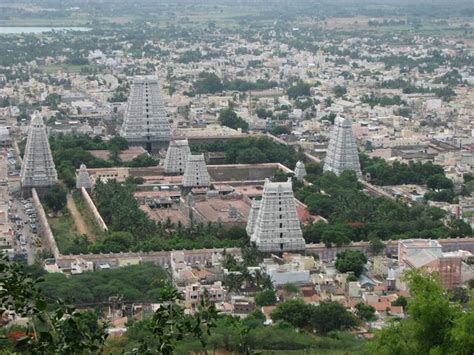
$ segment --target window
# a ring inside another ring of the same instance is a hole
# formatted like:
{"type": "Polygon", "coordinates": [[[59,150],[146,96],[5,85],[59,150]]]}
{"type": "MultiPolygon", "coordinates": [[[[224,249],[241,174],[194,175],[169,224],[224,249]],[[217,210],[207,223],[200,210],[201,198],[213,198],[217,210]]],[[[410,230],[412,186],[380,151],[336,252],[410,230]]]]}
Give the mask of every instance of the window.
{"type": "Polygon", "coordinates": [[[284,223],[280,223],[280,228],[282,228],[283,224],[284,223]]]}

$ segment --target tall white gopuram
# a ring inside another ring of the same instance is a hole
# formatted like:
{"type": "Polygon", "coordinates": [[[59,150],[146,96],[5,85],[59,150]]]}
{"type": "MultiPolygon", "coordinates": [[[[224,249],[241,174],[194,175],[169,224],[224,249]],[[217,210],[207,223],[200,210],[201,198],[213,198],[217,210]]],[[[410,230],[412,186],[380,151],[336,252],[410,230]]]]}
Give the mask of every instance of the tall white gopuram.
{"type": "Polygon", "coordinates": [[[171,141],[167,151],[166,156],[164,162],[164,170],[166,174],[183,174],[185,170],[188,158],[191,153],[188,143],[187,139],[182,140],[175,140],[171,141]]]}
{"type": "Polygon", "coordinates": [[[298,181],[303,181],[307,174],[306,171],[304,164],[302,161],[298,161],[296,164],[295,171],[294,169],[295,176],[298,181]]]}
{"type": "MultiPolygon", "coordinates": [[[[305,242],[302,235],[302,231],[297,213],[292,187],[291,178],[286,182],[272,182],[266,178],[262,198],[258,211],[258,215],[251,236],[251,241],[255,243],[258,249],[263,252],[301,251],[305,249],[305,242]]],[[[248,222],[252,223],[250,218],[248,222]]]]}
{"type": "Polygon", "coordinates": [[[202,187],[206,187],[210,186],[210,176],[207,170],[207,168],[203,154],[192,155],[191,153],[188,158],[182,182],[183,187],[187,188],[202,187]]]}
{"type": "Polygon", "coordinates": [[[32,117],[27,140],[20,176],[21,189],[25,196],[31,196],[31,188],[35,188],[39,194],[45,193],[49,188],[57,183],[58,179],[48,139],[48,137],[42,116],[36,111],[32,117]]]}
{"type": "Polygon", "coordinates": [[[79,172],[78,172],[76,180],[76,188],[80,190],[83,186],[85,189],[92,189],[92,183],[89,172],[88,173],[86,165],[82,163],[80,166],[79,172]]]}
{"type": "Polygon", "coordinates": [[[330,171],[339,176],[343,171],[348,170],[354,171],[359,178],[361,174],[360,164],[355,140],[352,131],[352,121],[347,118],[336,117],[328,148],[323,170],[326,171],[330,171]]]}
{"type": "Polygon", "coordinates": [[[161,99],[160,86],[157,78],[153,76],[143,76],[139,77],[135,77],[132,84],[124,120],[120,134],[132,145],[142,145],[150,153],[159,151],[160,148],[167,147],[169,143],[171,134],[171,128],[161,99]]]}

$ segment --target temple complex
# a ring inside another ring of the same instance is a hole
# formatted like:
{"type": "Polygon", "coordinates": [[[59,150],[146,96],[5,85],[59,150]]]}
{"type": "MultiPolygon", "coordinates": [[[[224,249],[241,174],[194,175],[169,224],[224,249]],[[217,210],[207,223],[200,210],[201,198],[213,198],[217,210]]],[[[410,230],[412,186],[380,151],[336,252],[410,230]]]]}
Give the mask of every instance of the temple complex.
{"type": "Polygon", "coordinates": [[[168,119],[161,99],[160,86],[157,78],[152,76],[135,77],[132,85],[124,120],[120,135],[125,138],[131,145],[142,145],[149,153],[155,153],[168,146],[170,140],[171,132],[170,124],[168,119]]]}
{"type": "Polygon", "coordinates": [[[343,171],[348,170],[354,171],[358,177],[361,177],[361,172],[360,165],[356,143],[352,131],[352,122],[349,118],[336,117],[330,141],[328,147],[323,170],[326,171],[330,171],[339,176],[343,171]]]}

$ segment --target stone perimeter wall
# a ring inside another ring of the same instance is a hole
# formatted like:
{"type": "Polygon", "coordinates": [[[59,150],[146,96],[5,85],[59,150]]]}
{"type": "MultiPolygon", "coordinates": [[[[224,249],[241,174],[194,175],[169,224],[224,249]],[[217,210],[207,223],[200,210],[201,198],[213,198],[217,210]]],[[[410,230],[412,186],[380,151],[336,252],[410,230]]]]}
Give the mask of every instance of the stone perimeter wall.
{"type": "MultiPolygon", "coordinates": [[[[106,263],[113,267],[119,266],[121,262],[134,259],[138,259],[142,262],[151,262],[163,266],[170,264],[172,251],[159,251],[155,252],[119,253],[100,254],[74,255],[61,255],[56,260],[59,266],[66,268],[70,267],[71,263],[77,259],[81,258],[87,261],[92,261],[96,267],[106,263]]],[[[317,244],[306,244],[306,253],[313,253],[319,255],[320,259],[324,261],[330,261],[336,258],[337,253],[347,250],[358,250],[368,254],[368,242],[356,242],[339,248],[335,247],[331,248],[327,248],[323,243],[317,244]]],[[[455,238],[451,239],[438,239],[438,242],[443,246],[443,251],[468,250],[474,253],[474,238],[455,238]]],[[[213,253],[221,253],[224,249],[218,248],[213,249],[180,250],[184,253],[186,262],[191,263],[204,263],[211,260],[213,253]]],[[[396,256],[398,249],[398,240],[386,241],[386,252],[396,256]]],[[[240,248],[227,248],[226,252],[233,255],[241,255],[240,248]]]]}
{"type": "Polygon", "coordinates": [[[108,231],[108,228],[95,205],[86,189],[82,186],[81,191],[82,195],[86,203],[87,208],[89,209],[92,215],[99,227],[102,231],[108,231]]]}
{"type": "Polygon", "coordinates": [[[45,212],[35,188],[32,188],[31,192],[32,196],[33,205],[36,209],[40,228],[39,231],[44,243],[45,243],[53,255],[56,260],[61,257],[61,255],[57,246],[53,233],[51,229],[45,212]]]}

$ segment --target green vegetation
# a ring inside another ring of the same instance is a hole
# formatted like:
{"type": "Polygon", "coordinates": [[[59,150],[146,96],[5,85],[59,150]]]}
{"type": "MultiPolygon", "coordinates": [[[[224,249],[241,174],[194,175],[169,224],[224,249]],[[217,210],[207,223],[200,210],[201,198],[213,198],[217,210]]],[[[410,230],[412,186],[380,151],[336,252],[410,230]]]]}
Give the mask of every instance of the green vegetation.
{"type": "Polygon", "coordinates": [[[347,89],[345,87],[338,85],[334,87],[333,90],[334,95],[339,98],[345,96],[347,92],[347,89]]]}
{"type": "Polygon", "coordinates": [[[246,121],[239,117],[237,115],[231,108],[227,108],[229,109],[224,109],[220,111],[219,116],[219,121],[221,125],[229,127],[235,129],[242,129],[243,131],[247,131],[249,127],[248,123],[246,121]]]}
{"type": "Polygon", "coordinates": [[[155,223],[140,209],[137,200],[133,197],[134,185],[129,183],[122,184],[112,180],[105,184],[100,182],[96,184],[93,196],[96,205],[102,217],[109,228],[109,233],[104,233],[95,244],[88,245],[85,249],[95,253],[102,252],[140,251],[204,248],[237,247],[246,242],[246,233],[239,227],[225,228],[217,224],[192,224],[186,227],[179,223],[175,225],[168,221],[164,223],[155,223]]]}
{"type": "Polygon", "coordinates": [[[63,186],[59,184],[54,185],[42,199],[46,207],[56,213],[63,210],[66,206],[67,201],[66,196],[67,198],[67,192],[63,186]]]}
{"type": "Polygon", "coordinates": [[[210,335],[215,325],[217,314],[215,307],[208,302],[205,295],[196,315],[186,315],[183,307],[177,303],[183,297],[167,280],[163,270],[156,266],[148,264],[85,274],[70,278],[60,274],[45,274],[46,280],[38,279],[26,273],[26,268],[3,257],[0,260],[0,273],[2,277],[0,292],[0,318],[7,312],[13,312],[19,316],[29,318],[26,327],[0,327],[0,343],[2,347],[2,353],[55,354],[101,354],[107,334],[107,322],[98,323],[98,315],[92,311],[78,311],[75,306],[67,305],[56,297],[63,297],[86,306],[98,305],[108,302],[108,297],[126,293],[131,300],[143,301],[144,296],[158,301],[163,305],[145,322],[141,322],[149,332],[147,338],[134,342],[134,353],[150,354],[159,348],[159,354],[170,355],[174,353],[178,341],[182,339],[199,339],[201,346],[206,347],[205,334],[210,335]]]}
{"type": "Polygon", "coordinates": [[[408,317],[376,333],[375,339],[367,344],[368,351],[375,354],[472,354],[474,350],[474,339],[472,332],[474,321],[474,312],[471,304],[464,312],[459,304],[451,303],[445,292],[440,285],[439,281],[435,275],[413,271],[408,273],[406,277],[412,297],[408,303],[407,309],[408,317]]]}
{"type": "Polygon", "coordinates": [[[123,300],[127,302],[155,302],[159,300],[161,285],[168,277],[165,271],[160,267],[146,262],[145,264],[129,266],[121,268],[106,270],[99,270],[70,277],[59,273],[49,273],[42,276],[44,280],[40,285],[40,289],[47,299],[53,300],[59,298],[67,302],[85,307],[95,304],[107,303],[110,296],[123,295],[123,300]]]}
{"type": "Polygon", "coordinates": [[[288,95],[290,99],[295,99],[299,97],[306,96],[310,96],[310,91],[311,85],[303,82],[299,80],[296,84],[292,86],[287,89],[287,95],[288,95]]]}
{"type": "Polygon", "coordinates": [[[277,303],[277,299],[274,291],[270,289],[268,289],[260,292],[255,295],[255,301],[258,306],[266,306],[273,305],[277,303]]]}
{"type": "Polygon", "coordinates": [[[197,81],[193,85],[193,93],[198,94],[213,94],[224,91],[237,91],[244,92],[252,90],[256,91],[270,89],[278,86],[278,83],[272,81],[268,81],[260,79],[254,82],[252,82],[240,79],[236,79],[229,81],[222,81],[215,73],[201,72],[197,81]]]}
{"type": "MultiPolygon", "coordinates": [[[[345,351],[353,351],[360,350],[363,342],[351,334],[340,332],[332,332],[324,337],[317,337],[307,331],[296,329],[287,322],[280,322],[273,326],[263,326],[264,318],[262,313],[256,310],[241,320],[237,318],[220,316],[216,320],[210,335],[204,335],[204,340],[206,344],[206,348],[209,352],[223,350],[241,353],[252,353],[256,351],[264,353],[287,354],[298,354],[303,353],[308,354],[333,354],[345,351]]],[[[152,346],[156,346],[150,336],[151,334],[146,320],[133,323],[127,334],[127,342],[120,345],[119,341],[111,340],[110,345],[117,344],[118,352],[122,349],[131,350],[141,342],[146,341],[152,346]]],[[[193,351],[204,351],[203,347],[199,340],[188,338],[184,338],[176,345],[175,354],[188,354],[193,351]]]]}
{"type": "Polygon", "coordinates": [[[0,328],[0,340],[2,348],[2,353],[23,353],[44,355],[49,354],[96,353],[100,351],[107,336],[105,331],[107,327],[98,324],[97,317],[93,312],[79,311],[73,306],[66,305],[55,297],[51,299],[51,310],[48,312],[48,305],[45,297],[38,288],[39,280],[26,273],[21,265],[11,262],[3,256],[0,260],[0,274],[2,275],[0,291],[0,317],[3,317],[5,312],[13,312],[18,316],[28,318],[27,327],[12,329],[5,327],[0,328]],[[7,337],[14,334],[18,335],[15,337],[7,337]]]}
{"type": "Polygon", "coordinates": [[[49,140],[54,160],[59,176],[69,188],[75,187],[75,169],[78,169],[81,163],[85,163],[88,168],[104,168],[116,166],[128,166],[133,167],[156,166],[159,162],[146,154],[139,155],[130,162],[126,163],[122,163],[119,158],[120,151],[127,149],[128,145],[127,141],[123,138],[119,137],[115,137],[107,141],[103,141],[100,137],[96,137],[92,138],[86,135],[61,134],[61,135],[51,137],[49,140]],[[94,157],[88,150],[107,150],[110,154],[110,159],[106,160],[94,157]]]}
{"type": "MultiPolygon", "coordinates": [[[[410,207],[400,202],[387,199],[369,197],[362,191],[362,187],[353,173],[345,172],[338,177],[330,172],[322,173],[321,165],[309,163],[305,165],[309,176],[305,178],[314,185],[298,188],[294,195],[301,201],[308,205],[309,211],[314,214],[318,214],[328,219],[328,224],[321,222],[305,226],[303,230],[306,242],[325,242],[328,246],[335,245],[342,245],[352,241],[370,240],[375,237],[381,240],[413,238],[440,238],[472,235],[470,228],[467,224],[461,221],[453,221],[447,228],[442,221],[446,213],[440,209],[422,205],[410,207]]],[[[436,171],[438,167],[426,163],[428,170],[432,169],[436,171]]],[[[424,175],[420,174],[418,179],[422,179],[424,175]]]]}
{"type": "Polygon", "coordinates": [[[381,158],[370,158],[362,153],[360,156],[361,167],[364,173],[369,173],[370,175],[371,182],[377,185],[390,185],[413,184],[425,185],[430,177],[442,175],[444,178],[444,171],[441,166],[433,164],[430,162],[424,163],[411,161],[407,164],[398,162],[389,163],[385,160],[381,158]]]}
{"type": "Polygon", "coordinates": [[[368,95],[364,95],[361,99],[362,102],[365,103],[369,104],[372,108],[375,106],[383,106],[402,105],[406,105],[407,103],[402,100],[401,100],[400,96],[396,95],[391,97],[383,95],[383,96],[368,95]]]}
{"type": "Polygon", "coordinates": [[[355,309],[356,307],[356,314],[361,320],[366,321],[373,321],[377,318],[375,314],[375,308],[371,306],[361,302],[357,304],[356,303],[355,309]]]}
{"type": "Polygon", "coordinates": [[[352,272],[357,276],[359,276],[363,273],[365,265],[367,262],[367,257],[363,253],[359,251],[354,251],[348,250],[337,254],[335,265],[336,269],[341,273],[352,272]]]}
{"type": "Polygon", "coordinates": [[[353,315],[345,309],[343,305],[337,302],[321,302],[319,306],[309,305],[300,300],[291,300],[277,304],[276,308],[271,315],[273,320],[278,321],[278,320],[290,323],[294,327],[299,328],[314,329],[319,334],[325,335],[333,331],[350,329],[354,327],[358,324],[357,320],[353,315]]]}
{"type": "Polygon", "coordinates": [[[102,232],[96,220],[93,216],[91,211],[86,205],[86,203],[80,191],[73,191],[72,194],[75,204],[80,213],[84,219],[91,232],[94,236],[99,236],[102,232]]]}
{"type": "Polygon", "coordinates": [[[216,141],[209,143],[192,146],[191,149],[195,152],[225,152],[225,164],[231,164],[262,163],[278,162],[289,167],[294,167],[298,160],[305,160],[304,155],[296,152],[293,147],[278,143],[267,137],[247,137],[245,138],[228,141],[216,141]]]}
{"type": "Polygon", "coordinates": [[[214,73],[201,72],[199,76],[199,79],[193,84],[194,90],[197,94],[206,94],[210,93],[211,94],[219,92],[224,89],[223,85],[219,77],[214,73]]]}
{"type": "Polygon", "coordinates": [[[48,221],[58,247],[61,253],[66,255],[69,254],[73,254],[86,253],[87,249],[88,241],[86,236],[80,236],[75,228],[75,224],[72,216],[67,212],[67,211],[63,211],[65,212],[60,216],[48,218],[48,221]]]}

